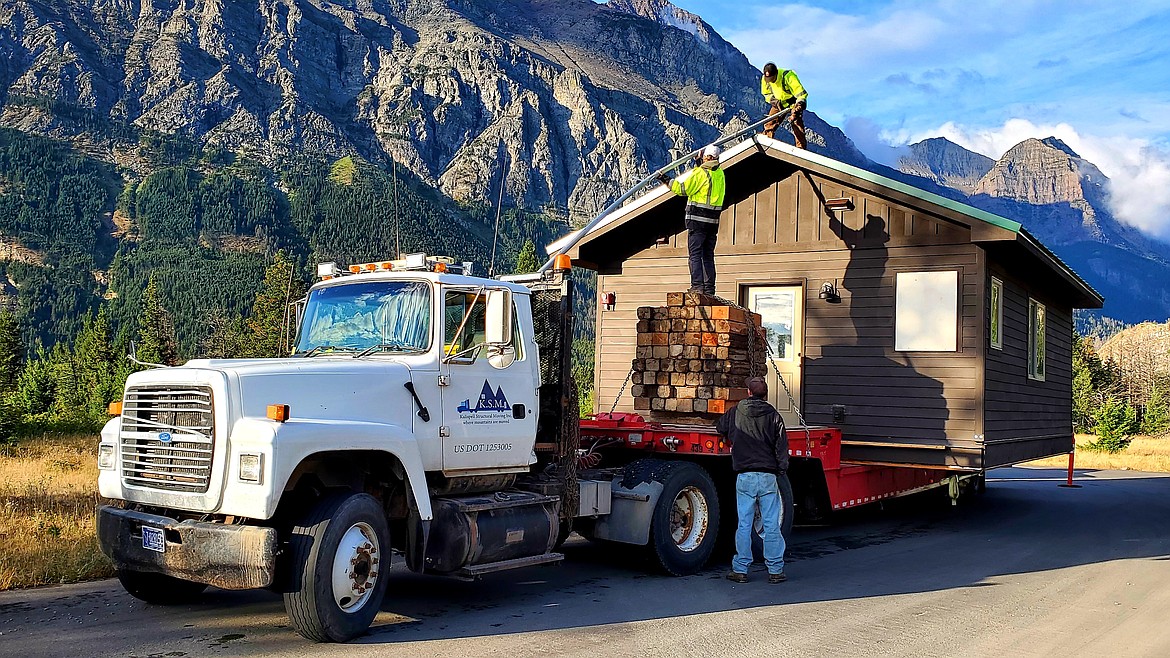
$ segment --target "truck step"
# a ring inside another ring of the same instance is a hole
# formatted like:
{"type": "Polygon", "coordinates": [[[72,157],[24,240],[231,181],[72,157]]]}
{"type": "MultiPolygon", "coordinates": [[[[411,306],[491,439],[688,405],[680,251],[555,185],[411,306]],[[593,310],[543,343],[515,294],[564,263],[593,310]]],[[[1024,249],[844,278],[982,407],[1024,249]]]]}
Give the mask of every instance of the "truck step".
{"type": "Polygon", "coordinates": [[[454,575],[464,578],[476,578],[488,573],[539,565],[556,563],[564,560],[564,555],[560,553],[549,553],[542,555],[519,558],[497,562],[465,567],[454,575]]]}

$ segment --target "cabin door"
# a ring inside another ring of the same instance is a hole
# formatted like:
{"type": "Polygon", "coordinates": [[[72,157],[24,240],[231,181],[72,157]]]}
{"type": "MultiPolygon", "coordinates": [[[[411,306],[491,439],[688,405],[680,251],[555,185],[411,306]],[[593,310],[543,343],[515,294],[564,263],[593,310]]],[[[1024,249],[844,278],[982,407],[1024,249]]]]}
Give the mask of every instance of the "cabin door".
{"type": "Polygon", "coordinates": [[[781,414],[787,427],[797,427],[800,423],[796,413],[801,403],[801,373],[803,349],[803,286],[751,286],[746,289],[746,303],[748,308],[761,315],[771,353],[766,375],[769,391],[769,400],[781,414]],[[777,370],[783,378],[791,398],[777,380],[777,370]]]}

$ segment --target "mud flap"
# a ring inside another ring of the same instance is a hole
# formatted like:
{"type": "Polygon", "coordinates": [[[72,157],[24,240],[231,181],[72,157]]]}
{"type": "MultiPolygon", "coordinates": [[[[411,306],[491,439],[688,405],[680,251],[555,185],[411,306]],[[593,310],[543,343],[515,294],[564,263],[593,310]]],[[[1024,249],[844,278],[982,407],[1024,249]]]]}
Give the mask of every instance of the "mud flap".
{"type": "Polygon", "coordinates": [[[638,545],[645,545],[649,543],[649,533],[656,504],[663,491],[663,485],[659,482],[642,482],[631,488],[622,487],[622,480],[614,478],[611,487],[611,513],[598,519],[591,534],[592,538],[638,545]]]}

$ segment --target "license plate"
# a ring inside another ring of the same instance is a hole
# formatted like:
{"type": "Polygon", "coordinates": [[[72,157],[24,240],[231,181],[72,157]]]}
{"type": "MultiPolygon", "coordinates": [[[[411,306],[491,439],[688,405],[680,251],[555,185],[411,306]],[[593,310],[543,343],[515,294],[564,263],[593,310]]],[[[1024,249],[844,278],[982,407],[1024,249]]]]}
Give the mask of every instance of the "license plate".
{"type": "Polygon", "coordinates": [[[149,550],[161,553],[164,553],[166,547],[164,530],[147,526],[142,526],[142,540],[143,548],[149,550]]]}

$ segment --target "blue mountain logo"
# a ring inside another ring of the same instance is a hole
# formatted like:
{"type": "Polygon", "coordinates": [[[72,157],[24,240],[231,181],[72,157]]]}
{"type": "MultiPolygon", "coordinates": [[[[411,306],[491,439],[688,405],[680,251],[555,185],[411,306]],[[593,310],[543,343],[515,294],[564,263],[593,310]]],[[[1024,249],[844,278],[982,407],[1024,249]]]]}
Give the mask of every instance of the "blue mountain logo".
{"type": "Polygon", "coordinates": [[[472,407],[470,400],[463,401],[456,410],[460,413],[505,412],[512,410],[501,387],[499,387],[493,392],[490,382],[485,379],[483,387],[477,403],[472,407]]]}

